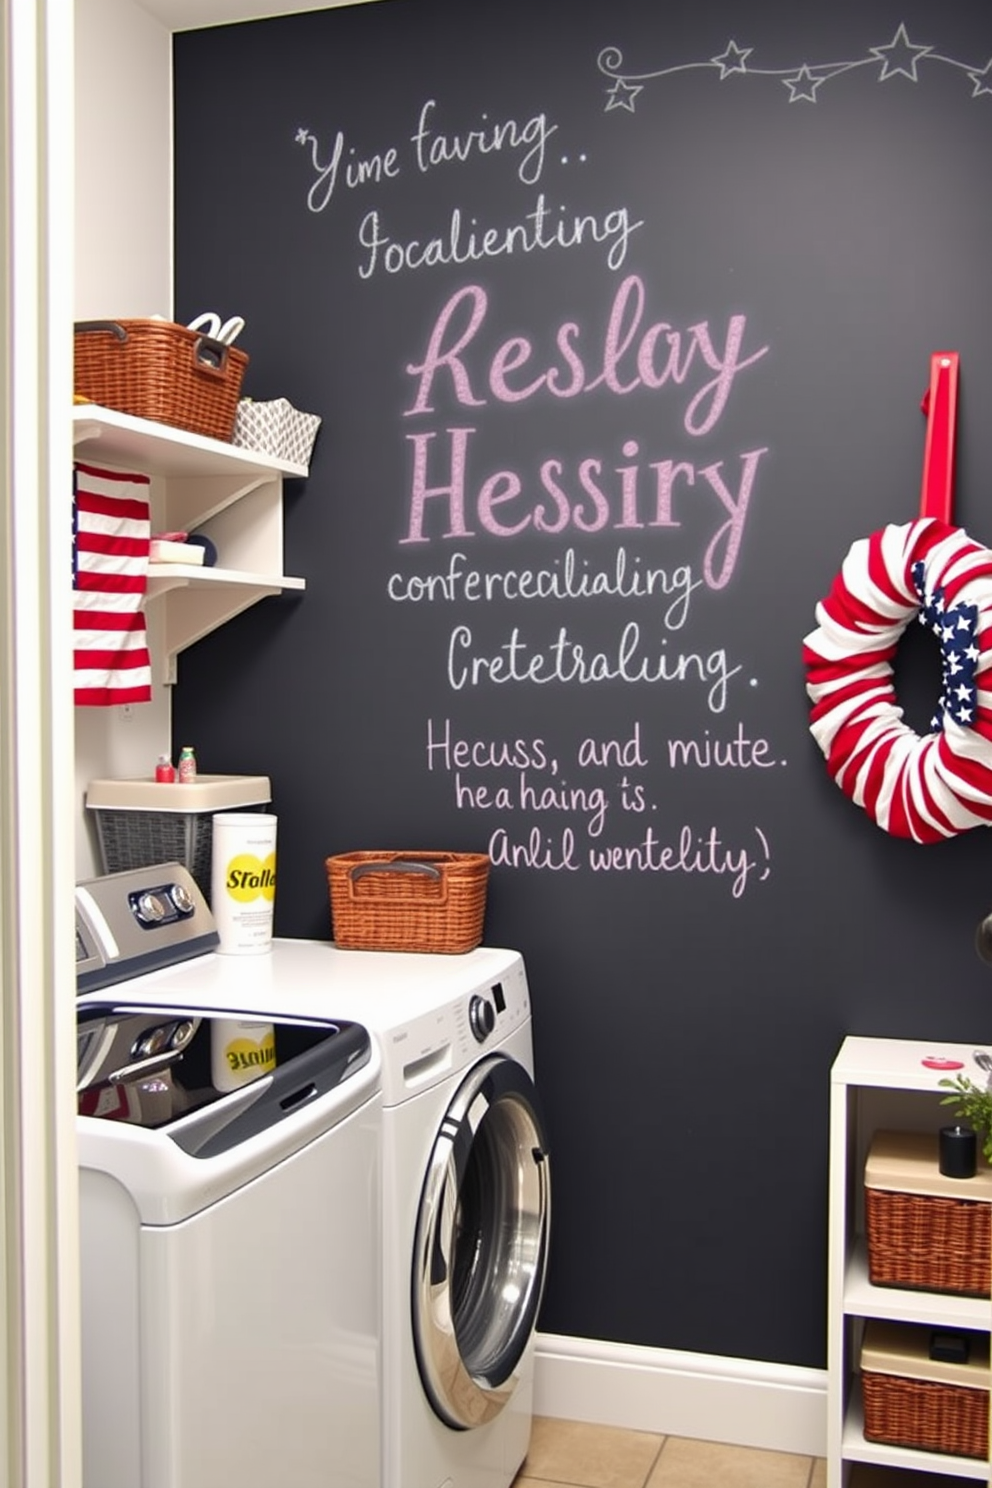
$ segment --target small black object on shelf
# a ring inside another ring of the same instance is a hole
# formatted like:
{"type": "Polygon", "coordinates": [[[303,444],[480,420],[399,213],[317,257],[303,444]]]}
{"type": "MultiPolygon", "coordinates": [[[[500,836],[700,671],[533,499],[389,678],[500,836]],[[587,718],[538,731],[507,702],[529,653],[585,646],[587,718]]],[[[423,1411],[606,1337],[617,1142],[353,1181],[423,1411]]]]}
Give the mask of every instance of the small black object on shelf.
{"type": "Polygon", "coordinates": [[[931,1331],[929,1346],[929,1358],[934,1361],[964,1364],[969,1363],[971,1340],[967,1333],[950,1331],[931,1331]]]}
{"type": "Polygon", "coordinates": [[[975,1176],[977,1168],[977,1139],[975,1131],[968,1126],[956,1125],[942,1128],[939,1133],[939,1171],[944,1176],[961,1179],[967,1179],[975,1176]]]}

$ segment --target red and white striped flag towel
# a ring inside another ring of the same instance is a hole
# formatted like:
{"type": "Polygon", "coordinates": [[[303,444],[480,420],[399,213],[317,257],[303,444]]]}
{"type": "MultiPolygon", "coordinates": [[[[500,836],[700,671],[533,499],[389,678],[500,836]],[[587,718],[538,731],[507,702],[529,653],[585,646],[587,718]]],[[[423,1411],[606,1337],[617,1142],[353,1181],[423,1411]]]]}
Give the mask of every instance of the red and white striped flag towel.
{"type": "Polygon", "coordinates": [[[146,592],[151,530],[148,476],[100,469],[77,462],[74,466],[73,535],[74,695],[76,705],[104,706],[151,701],[151,674],[143,601],[146,592]]]}

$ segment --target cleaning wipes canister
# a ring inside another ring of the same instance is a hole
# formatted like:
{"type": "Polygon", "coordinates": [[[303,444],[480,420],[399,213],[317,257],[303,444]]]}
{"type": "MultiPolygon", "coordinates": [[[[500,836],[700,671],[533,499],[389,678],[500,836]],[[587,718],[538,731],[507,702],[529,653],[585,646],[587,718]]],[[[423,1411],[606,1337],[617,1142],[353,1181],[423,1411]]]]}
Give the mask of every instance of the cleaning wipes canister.
{"type": "Polygon", "coordinates": [[[219,938],[218,951],[227,954],[259,954],[271,951],[276,877],[276,840],[277,818],[274,814],[247,812],[221,812],[212,816],[211,906],[219,938]]]}

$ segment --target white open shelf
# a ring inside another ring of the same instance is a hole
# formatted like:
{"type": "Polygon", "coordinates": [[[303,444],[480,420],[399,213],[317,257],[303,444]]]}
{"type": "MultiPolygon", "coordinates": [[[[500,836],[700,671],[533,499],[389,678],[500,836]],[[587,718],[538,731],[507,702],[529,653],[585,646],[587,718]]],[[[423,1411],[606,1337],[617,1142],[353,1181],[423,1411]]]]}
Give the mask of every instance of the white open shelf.
{"type": "Polygon", "coordinates": [[[864,1207],[865,1160],[875,1132],[885,1131],[934,1133],[954,1120],[953,1111],[942,1104],[949,1091],[940,1081],[959,1072],[932,1067],[935,1061],[959,1062],[960,1072],[981,1084],[987,1078],[974,1059],[975,1046],[848,1036],[831,1070],[830,1211],[829,1234],[827,1488],[849,1488],[854,1464],[868,1464],[918,1473],[920,1488],[935,1476],[989,1482],[989,1461],[865,1440],[859,1357],[864,1321],[875,1319],[946,1329],[964,1329],[987,1334],[992,1330],[992,1305],[989,1298],[874,1285],[869,1280],[864,1207]]]}
{"type": "Polygon", "coordinates": [[[860,1235],[848,1259],[844,1289],[844,1307],[846,1313],[859,1316],[917,1323],[937,1327],[952,1327],[988,1331],[992,1317],[992,1304],[985,1298],[873,1286],[869,1280],[866,1240],[860,1235]]]}
{"type": "Polygon", "coordinates": [[[305,589],[305,579],[283,574],[283,479],[306,477],[308,468],[203,436],[86,403],[73,408],[74,446],[78,460],[147,474],[155,480],[160,510],[156,524],[159,530],[199,532],[209,537],[218,550],[218,564],[213,567],[167,563],[149,564],[146,603],[164,606],[162,681],[174,683],[179,652],[267,596],[305,589]]]}
{"type": "Polygon", "coordinates": [[[152,421],[138,418],[94,404],[80,404],[73,407],[74,443],[77,447],[85,445],[90,459],[102,458],[115,465],[138,463],[138,467],[150,475],[173,477],[266,473],[271,476],[305,478],[309,468],[278,460],[271,456],[152,421]]]}

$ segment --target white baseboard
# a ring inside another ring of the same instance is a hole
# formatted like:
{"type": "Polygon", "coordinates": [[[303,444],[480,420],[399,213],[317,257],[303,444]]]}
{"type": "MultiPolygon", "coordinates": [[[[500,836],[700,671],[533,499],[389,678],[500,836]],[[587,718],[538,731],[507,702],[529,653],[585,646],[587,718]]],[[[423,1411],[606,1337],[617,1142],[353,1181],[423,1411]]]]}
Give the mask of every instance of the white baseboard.
{"type": "Polygon", "coordinates": [[[819,1457],[826,1455],[826,1371],[806,1368],[538,1333],[536,1337],[534,1411],[540,1415],[819,1457]]]}

